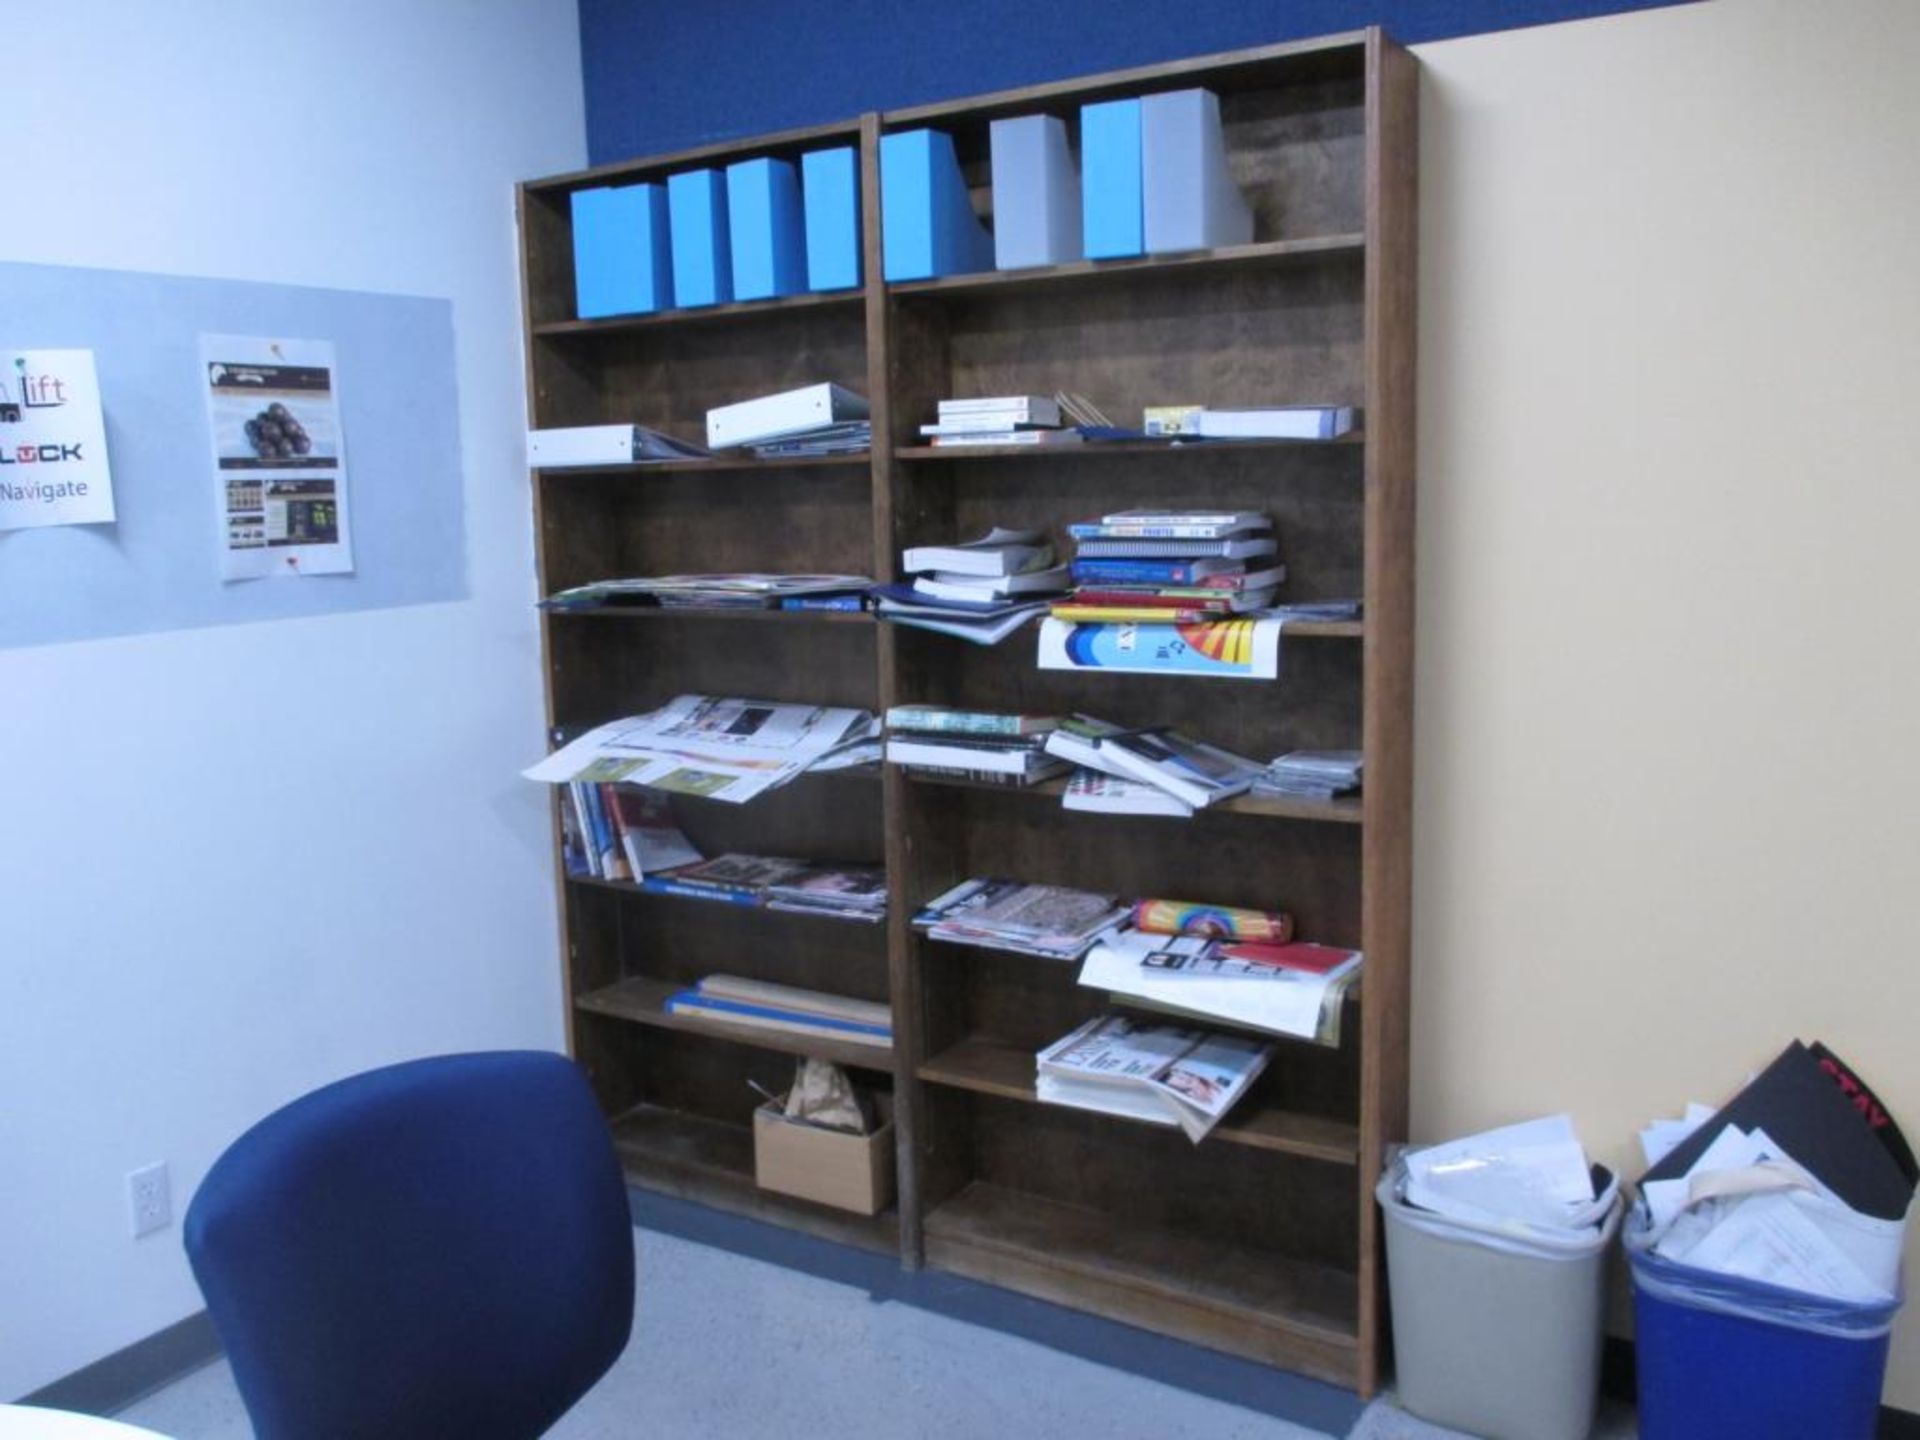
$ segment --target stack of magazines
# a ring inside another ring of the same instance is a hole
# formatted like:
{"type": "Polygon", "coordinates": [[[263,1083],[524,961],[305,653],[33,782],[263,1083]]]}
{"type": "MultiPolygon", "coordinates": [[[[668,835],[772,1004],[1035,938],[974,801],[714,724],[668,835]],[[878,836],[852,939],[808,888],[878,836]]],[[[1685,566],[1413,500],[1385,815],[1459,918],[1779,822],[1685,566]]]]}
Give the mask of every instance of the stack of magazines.
{"type": "Polygon", "coordinates": [[[887,877],[883,866],[809,865],[802,873],[767,888],[767,905],[771,910],[818,915],[874,923],[884,920],[887,907],[887,877]]]}
{"type": "Polygon", "coordinates": [[[975,878],[934,899],[915,916],[913,923],[935,940],[1066,961],[1078,960],[1095,940],[1126,917],[1130,908],[1110,895],[995,878],[975,878]]]}
{"type": "Polygon", "coordinates": [[[1195,811],[1247,791],[1265,771],[1256,762],[1192,738],[1165,726],[1132,731],[1088,716],[1075,716],[1072,723],[1059,725],[1046,738],[1047,753],[1092,773],[1087,780],[1070,785],[1065,808],[1124,813],[1190,816],[1195,811]],[[1095,777],[1108,777],[1113,783],[1096,783],[1095,777]]]}
{"type": "Polygon", "coordinates": [[[562,611],[627,606],[713,609],[763,608],[861,610],[872,581],[862,576],[807,574],[776,574],[737,572],[609,579],[565,589],[541,602],[544,608],[562,611]]]}
{"type": "Polygon", "coordinates": [[[880,1047],[891,1046],[891,1012],[887,1005],[796,987],[726,975],[710,975],[671,996],[664,1006],[666,1013],[746,1027],[880,1047]]]}
{"type": "Polygon", "coordinates": [[[1041,1101],[1179,1127],[1196,1143],[1205,1137],[1252,1085],[1272,1056],[1272,1045],[1246,1038],[1110,1015],[1091,1020],[1037,1055],[1036,1096],[1041,1101]]]}
{"type": "Polygon", "coordinates": [[[640,882],[642,890],[653,893],[871,922],[885,918],[886,876],[881,867],[814,863],[792,858],[730,853],[662,873],[647,874],[640,882]]]}
{"type": "Polygon", "coordinates": [[[1019,786],[1029,785],[1065,772],[1068,764],[1045,753],[1047,736],[1062,723],[1057,717],[994,713],[915,705],[890,707],[886,715],[886,758],[890,762],[934,778],[1019,786]]]}
{"type": "Polygon", "coordinates": [[[1363,753],[1359,751],[1302,751],[1289,752],[1276,758],[1255,781],[1255,787],[1264,793],[1319,800],[1351,797],[1360,794],[1363,766],[1363,753]]]}

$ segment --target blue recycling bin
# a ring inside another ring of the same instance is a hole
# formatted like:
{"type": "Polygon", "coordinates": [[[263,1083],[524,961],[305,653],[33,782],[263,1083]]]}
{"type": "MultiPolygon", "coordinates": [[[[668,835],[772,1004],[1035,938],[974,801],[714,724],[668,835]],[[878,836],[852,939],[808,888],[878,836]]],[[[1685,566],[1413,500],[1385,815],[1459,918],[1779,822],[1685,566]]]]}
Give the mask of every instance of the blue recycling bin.
{"type": "Polygon", "coordinates": [[[1685,1265],[1653,1254],[1644,1231],[1630,1226],[1625,1242],[1633,1278],[1640,1438],[1648,1440],[1874,1440],[1893,1322],[1902,1300],[1863,1304],[1829,1299],[1685,1265]]]}

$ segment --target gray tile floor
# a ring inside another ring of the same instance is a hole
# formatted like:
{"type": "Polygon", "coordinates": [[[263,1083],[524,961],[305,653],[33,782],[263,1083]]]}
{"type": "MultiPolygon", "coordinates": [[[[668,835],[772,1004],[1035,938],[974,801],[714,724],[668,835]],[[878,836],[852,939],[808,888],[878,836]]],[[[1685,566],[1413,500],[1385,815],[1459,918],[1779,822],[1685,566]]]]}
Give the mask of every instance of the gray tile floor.
{"type": "MultiPolygon", "coordinates": [[[[824,1433],[840,1440],[978,1440],[1024,1434],[1071,1440],[1327,1440],[1327,1434],[909,1305],[877,1301],[865,1290],[645,1229],[636,1231],[641,1290],[632,1342],[609,1375],[551,1432],[552,1440],[664,1440],[725,1434],[737,1440],[779,1440],[824,1433]]],[[[222,1362],[186,1377],[125,1411],[120,1418],[179,1440],[250,1440],[251,1434],[228,1368],[222,1362]]],[[[1350,1440],[1452,1440],[1453,1436],[1379,1401],[1353,1427],[1350,1440]]],[[[1625,1419],[1610,1416],[1595,1440],[1627,1440],[1634,1432],[1625,1419]]]]}

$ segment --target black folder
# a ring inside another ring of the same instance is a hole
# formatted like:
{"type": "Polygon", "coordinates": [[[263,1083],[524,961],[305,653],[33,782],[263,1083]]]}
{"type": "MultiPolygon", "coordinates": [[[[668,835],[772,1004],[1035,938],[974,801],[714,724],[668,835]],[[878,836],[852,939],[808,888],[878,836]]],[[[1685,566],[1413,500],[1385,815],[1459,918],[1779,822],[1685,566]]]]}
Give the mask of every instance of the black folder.
{"type": "Polygon", "coordinates": [[[1792,1157],[1858,1212],[1894,1221],[1904,1217],[1916,1186],[1835,1076],[1820,1064],[1824,1055],[1850,1076],[1852,1072],[1821,1046],[1819,1053],[1796,1040],[1738,1095],[1644,1175],[1645,1180],[1681,1179],[1727,1123],[1746,1131],[1760,1127],[1792,1157]]]}

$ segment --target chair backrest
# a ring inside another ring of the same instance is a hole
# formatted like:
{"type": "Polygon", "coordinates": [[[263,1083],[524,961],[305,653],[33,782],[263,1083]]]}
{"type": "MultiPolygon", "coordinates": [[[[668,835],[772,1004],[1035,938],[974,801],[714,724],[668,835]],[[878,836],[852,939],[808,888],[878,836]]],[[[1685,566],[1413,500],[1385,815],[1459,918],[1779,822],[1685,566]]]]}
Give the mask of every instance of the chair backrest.
{"type": "Polygon", "coordinates": [[[632,1232],[622,1177],[604,1120],[581,1073],[565,1058],[541,1051],[452,1055],[395,1065],[332,1084],[285,1106],[242,1135],[217,1161],[192,1201],[185,1222],[185,1246],[259,1440],[527,1440],[542,1433],[608,1369],[630,1337],[634,1291],[632,1232]]]}

